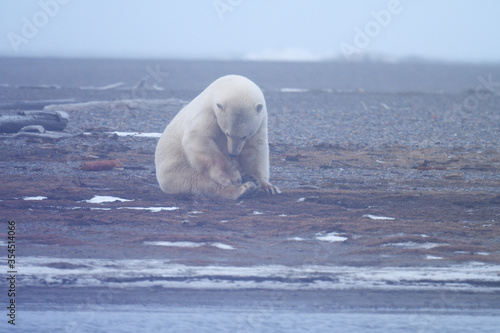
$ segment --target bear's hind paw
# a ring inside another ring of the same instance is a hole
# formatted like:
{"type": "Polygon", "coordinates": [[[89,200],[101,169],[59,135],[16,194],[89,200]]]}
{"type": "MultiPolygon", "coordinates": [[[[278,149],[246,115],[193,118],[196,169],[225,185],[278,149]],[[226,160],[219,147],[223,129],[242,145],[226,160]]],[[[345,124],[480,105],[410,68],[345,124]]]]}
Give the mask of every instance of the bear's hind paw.
{"type": "Polygon", "coordinates": [[[246,196],[256,191],[257,190],[257,186],[255,183],[251,182],[245,182],[240,186],[241,194],[237,197],[240,198],[246,196]]]}

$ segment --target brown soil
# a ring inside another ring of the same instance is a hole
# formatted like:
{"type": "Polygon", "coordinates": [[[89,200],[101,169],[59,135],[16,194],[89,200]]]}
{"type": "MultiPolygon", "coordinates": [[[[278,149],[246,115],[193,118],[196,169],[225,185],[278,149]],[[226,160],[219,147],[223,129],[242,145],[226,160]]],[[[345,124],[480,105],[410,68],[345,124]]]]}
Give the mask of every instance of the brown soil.
{"type": "Polygon", "coordinates": [[[428,265],[474,261],[500,263],[500,225],[497,220],[500,215],[500,182],[481,178],[476,175],[499,172],[500,153],[494,151],[478,154],[465,151],[448,152],[437,149],[408,149],[404,147],[361,149],[322,144],[306,149],[276,145],[271,147],[271,156],[274,173],[271,180],[283,190],[283,195],[270,196],[259,194],[237,201],[231,201],[198,197],[178,197],[165,195],[157,186],[153,166],[155,139],[123,138],[101,133],[96,135],[49,142],[37,139],[19,139],[3,142],[5,155],[14,161],[12,168],[1,174],[0,209],[4,218],[17,221],[18,253],[24,255],[46,255],[58,257],[167,258],[181,263],[246,265],[259,264],[281,264],[290,265],[313,264],[376,265],[428,265]],[[145,241],[186,241],[227,244],[235,247],[234,251],[222,250],[210,245],[191,249],[143,245],[145,241]],[[83,171],[80,166],[88,160],[121,160],[124,170],[83,171]],[[94,204],[84,202],[96,195],[109,195],[135,201],[94,204]],[[317,241],[316,236],[333,232],[348,239],[343,242],[317,241]],[[173,211],[152,212],[145,210],[118,209],[122,207],[173,207],[180,207],[173,211]],[[335,178],[328,172],[354,172],[355,176],[335,178]],[[46,196],[47,200],[37,201],[21,200],[26,196],[46,196]],[[394,219],[374,220],[366,215],[389,217],[394,219]],[[310,178],[309,173],[320,175],[310,178]],[[422,245],[435,244],[430,248],[422,245]]]}

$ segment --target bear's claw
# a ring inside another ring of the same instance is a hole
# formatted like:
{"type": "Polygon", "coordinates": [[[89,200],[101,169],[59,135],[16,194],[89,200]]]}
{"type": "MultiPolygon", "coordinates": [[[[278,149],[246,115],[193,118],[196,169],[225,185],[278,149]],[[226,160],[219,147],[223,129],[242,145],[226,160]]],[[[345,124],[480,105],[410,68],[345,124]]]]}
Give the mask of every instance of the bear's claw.
{"type": "Polygon", "coordinates": [[[280,194],[282,193],[279,189],[279,188],[269,183],[268,184],[262,185],[261,186],[260,190],[265,192],[270,195],[280,194]]]}

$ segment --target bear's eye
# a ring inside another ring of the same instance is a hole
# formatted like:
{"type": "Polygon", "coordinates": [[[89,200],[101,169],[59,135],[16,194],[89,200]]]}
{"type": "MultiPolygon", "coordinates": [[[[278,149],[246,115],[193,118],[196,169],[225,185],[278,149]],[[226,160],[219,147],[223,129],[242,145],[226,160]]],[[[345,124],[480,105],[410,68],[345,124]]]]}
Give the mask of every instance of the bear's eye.
{"type": "Polygon", "coordinates": [[[229,133],[227,132],[225,133],[227,137],[229,137],[229,133]]]}
{"type": "Polygon", "coordinates": [[[247,138],[247,136],[245,136],[241,138],[243,139],[241,140],[246,140],[247,138]]]}

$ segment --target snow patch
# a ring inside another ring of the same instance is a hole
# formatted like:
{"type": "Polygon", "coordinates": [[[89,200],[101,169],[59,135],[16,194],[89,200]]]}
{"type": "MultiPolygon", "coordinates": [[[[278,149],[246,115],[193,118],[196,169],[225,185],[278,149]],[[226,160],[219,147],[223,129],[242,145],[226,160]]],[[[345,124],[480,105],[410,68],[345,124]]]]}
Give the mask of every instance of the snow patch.
{"type": "Polygon", "coordinates": [[[143,243],[146,245],[162,246],[171,247],[183,247],[192,248],[199,247],[205,245],[205,243],[200,243],[185,241],[174,242],[166,241],[147,241],[143,243]]]}
{"type": "Polygon", "coordinates": [[[449,244],[441,243],[433,243],[429,242],[423,243],[419,243],[408,241],[410,242],[393,243],[385,244],[382,246],[388,247],[392,247],[404,249],[431,249],[440,246],[447,245],[449,244]]]}
{"type": "Polygon", "coordinates": [[[428,260],[439,260],[443,259],[443,257],[437,256],[427,255],[426,258],[428,260]]]}
{"type": "Polygon", "coordinates": [[[31,197],[27,196],[22,198],[24,199],[22,200],[31,201],[36,201],[45,200],[48,198],[44,196],[33,196],[31,197]]]}
{"type": "Polygon", "coordinates": [[[222,243],[210,243],[209,245],[213,246],[220,249],[227,250],[234,250],[234,247],[230,245],[222,243]]]}
{"type": "Polygon", "coordinates": [[[341,235],[335,232],[332,232],[327,234],[323,234],[321,233],[316,235],[316,239],[321,241],[334,242],[343,242],[347,240],[349,238],[341,236],[339,236],[341,235]]]}
{"type": "Polygon", "coordinates": [[[163,133],[152,133],[132,132],[122,132],[116,131],[114,132],[106,132],[109,134],[115,134],[118,136],[122,137],[131,136],[135,137],[154,138],[160,138],[162,134],[163,133]]]}
{"type": "Polygon", "coordinates": [[[179,209],[181,208],[173,206],[171,207],[120,207],[117,209],[122,209],[141,210],[148,210],[151,212],[171,211],[174,211],[179,209]]]}
{"type": "Polygon", "coordinates": [[[362,216],[373,220],[395,220],[395,218],[382,216],[378,216],[367,214],[366,214],[362,216]]]}
{"type": "Polygon", "coordinates": [[[133,201],[135,200],[123,199],[118,197],[108,196],[101,196],[97,195],[92,198],[93,199],[85,200],[82,202],[93,203],[97,203],[99,204],[103,203],[116,202],[116,201],[123,202],[128,202],[133,201]]]}
{"type": "Polygon", "coordinates": [[[172,242],[168,241],[147,241],[143,244],[148,245],[159,246],[174,247],[195,248],[203,246],[212,246],[220,249],[227,250],[234,250],[234,247],[230,245],[222,243],[217,242],[213,243],[195,242],[185,241],[172,242]]]}

